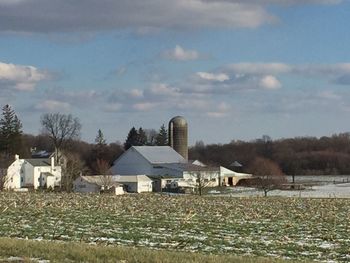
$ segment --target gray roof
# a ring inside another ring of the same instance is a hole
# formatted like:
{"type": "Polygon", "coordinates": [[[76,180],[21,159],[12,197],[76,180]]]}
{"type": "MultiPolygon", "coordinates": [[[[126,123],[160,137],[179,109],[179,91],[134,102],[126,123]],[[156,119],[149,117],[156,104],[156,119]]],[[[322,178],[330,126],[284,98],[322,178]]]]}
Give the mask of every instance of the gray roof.
{"type": "Polygon", "coordinates": [[[201,172],[199,171],[208,172],[219,172],[221,168],[217,167],[203,166],[197,165],[190,163],[174,163],[170,164],[166,164],[162,166],[171,169],[182,171],[193,172],[201,172]]]}
{"type": "Polygon", "coordinates": [[[42,159],[38,158],[36,159],[25,159],[25,161],[26,161],[32,165],[33,166],[50,166],[51,164],[51,160],[49,159],[42,159]]]}
{"type": "Polygon", "coordinates": [[[172,148],[169,146],[135,146],[131,147],[138,152],[146,159],[151,163],[153,164],[174,163],[187,163],[187,161],[178,153],[172,148]]]}
{"type": "Polygon", "coordinates": [[[103,186],[107,184],[109,184],[115,186],[119,186],[119,184],[113,180],[113,176],[99,175],[96,175],[92,176],[81,176],[79,177],[80,179],[92,184],[98,185],[99,186],[103,186]]]}
{"type": "Polygon", "coordinates": [[[150,182],[152,181],[148,176],[144,175],[113,175],[113,180],[114,182],[123,183],[140,182],[150,182]]]}

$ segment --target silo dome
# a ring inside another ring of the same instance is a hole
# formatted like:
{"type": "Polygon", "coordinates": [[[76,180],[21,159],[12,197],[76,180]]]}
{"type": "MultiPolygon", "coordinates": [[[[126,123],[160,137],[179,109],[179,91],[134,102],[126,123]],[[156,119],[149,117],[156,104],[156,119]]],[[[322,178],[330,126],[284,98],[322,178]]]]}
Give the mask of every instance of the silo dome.
{"type": "Polygon", "coordinates": [[[188,128],[187,121],[181,116],[176,116],[169,121],[169,127],[168,131],[169,139],[169,146],[170,146],[187,160],[188,158],[188,128]]]}

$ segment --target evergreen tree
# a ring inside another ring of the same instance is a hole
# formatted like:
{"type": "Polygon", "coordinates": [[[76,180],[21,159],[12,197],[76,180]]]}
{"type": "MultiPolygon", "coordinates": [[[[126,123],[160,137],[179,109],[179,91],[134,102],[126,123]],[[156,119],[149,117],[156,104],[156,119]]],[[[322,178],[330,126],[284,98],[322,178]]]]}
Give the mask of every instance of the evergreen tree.
{"type": "Polygon", "coordinates": [[[2,117],[0,120],[0,149],[3,154],[8,158],[8,157],[17,153],[21,150],[22,127],[22,125],[20,121],[12,108],[8,104],[3,107],[2,112],[2,117]]]}
{"type": "Polygon", "coordinates": [[[102,132],[100,128],[98,131],[98,133],[95,139],[95,143],[93,151],[95,159],[102,159],[104,156],[106,151],[107,145],[106,141],[102,132]]]}
{"type": "Polygon", "coordinates": [[[168,133],[166,129],[164,123],[160,128],[159,132],[156,138],[156,145],[159,146],[167,146],[168,144],[168,133]]]}
{"type": "Polygon", "coordinates": [[[132,146],[138,145],[138,139],[139,135],[136,129],[134,128],[136,127],[132,127],[128,134],[126,141],[124,144],[124,149],[127,150],[132,146]]]}
{"type": "Polygon", "coordinates": [[[101,130],[100,128],[98,131],[97,137],[96,135],[95,141],[96,145],[100,147],[106,146],[106,141],[104,137],[104,135],[101,130]]]}
{"type": "Polygon", "coordinates": [[[138,145],[142,146],[147,144],[147,136],[145,132],[142,128],[141,126],[138,131],[138,145]]]}

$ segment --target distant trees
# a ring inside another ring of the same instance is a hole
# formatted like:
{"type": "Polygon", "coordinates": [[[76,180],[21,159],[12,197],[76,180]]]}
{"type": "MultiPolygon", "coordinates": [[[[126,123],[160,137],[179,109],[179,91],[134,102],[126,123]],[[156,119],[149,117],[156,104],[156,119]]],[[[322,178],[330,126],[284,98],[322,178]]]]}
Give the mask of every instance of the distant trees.
{"type": "Polygon", "coordinates": [[[126,150],[130,148],[132,146],[164,146],[168,145],[168,134],[164,124],[160,127],[159,132],[153,129],[148,129],[144,130],[141,126],[138,130],[134,127],[131,128],[129,132],[126,140],[124,144],[124,149],[126,150]]]}
{"type": "Polygon", "coordinates": [[[325,137],[318,138],[314,137],[302,137],[274,140],[267,136],[263,136],[262,138],[248,142],[240,141],[232,141],[227,144],[212,144],[206,145],[199,143],[189,149],[189,159],[197,159],[207,164],[224,166],[228,168],[232,162],[236,160],[243,165],[243,171],[247,171],[247,169],[257,157],[262,157],[273,161],[278,164],[284,174],[291,175],[297,175],[310,174],[314,175],[323,174],[327,175],[332,174],[350,174],[350,133],[343,133],[325,137]]]}
{"type": "Polygon", "coordinates": [[[55,148],[56,156],[56,161],[60,160],[59,159],[59,154],[62,149],[69,140],[78,138],[80,135],[81,126],[80,122],[78,118],[74,118],[71,114],[65,115],[67,114],[53,113],[46,113],[41,116],[42,133],[48,135],[52,142],[55,148]]]}
{"type": "Polygon", "coordinates": [[[21,150],[22,136],[22,125],[14,110],[7,103],[2,109],[2,116],[0,120],[0,151],[2,154],[3,158],[8,159],[17,153],[21,150]]]}

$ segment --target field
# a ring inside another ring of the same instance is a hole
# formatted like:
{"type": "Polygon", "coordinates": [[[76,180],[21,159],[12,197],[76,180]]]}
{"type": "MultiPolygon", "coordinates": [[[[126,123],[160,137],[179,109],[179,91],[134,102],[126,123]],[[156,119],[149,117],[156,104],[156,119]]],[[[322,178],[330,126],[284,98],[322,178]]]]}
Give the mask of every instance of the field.
{"type": "Polygon", "coordinates": [[[350,199],[263,198],[198,197],[198,196],[147,194],[117,196],[103,195],[87,195],[44,193],[0,193],[0,237],[82,242],[90,244],[117,245],[171,250],[183,252],[198,252],[207,254],[270,257],[299,260],[312,260],[330,262],[350,262],[350,199]]]}

